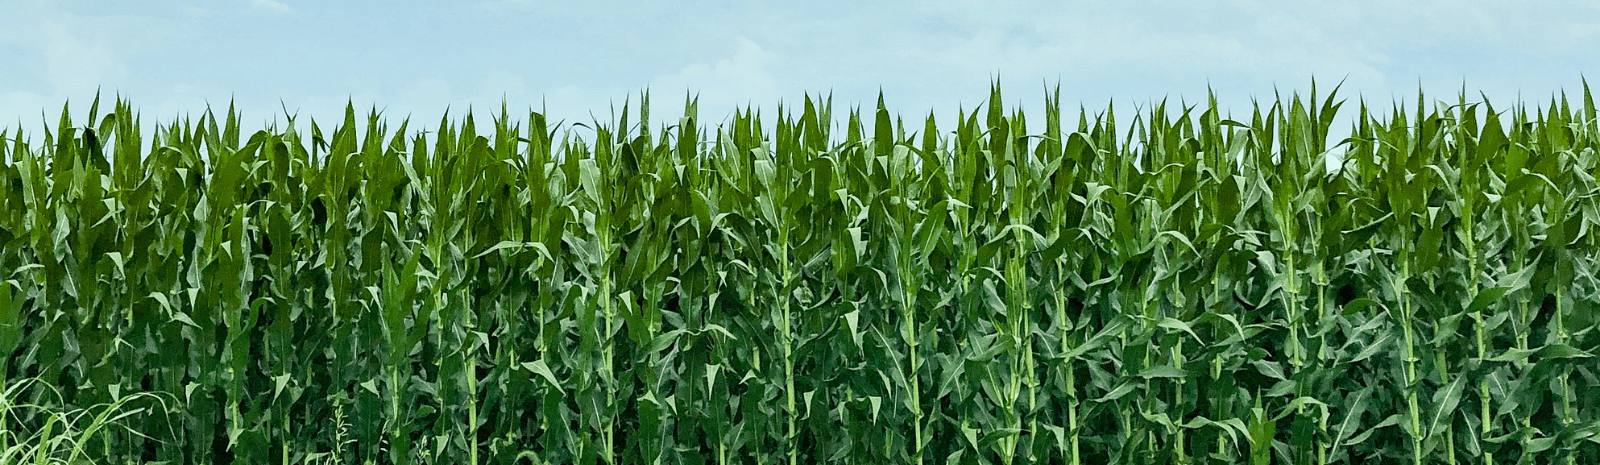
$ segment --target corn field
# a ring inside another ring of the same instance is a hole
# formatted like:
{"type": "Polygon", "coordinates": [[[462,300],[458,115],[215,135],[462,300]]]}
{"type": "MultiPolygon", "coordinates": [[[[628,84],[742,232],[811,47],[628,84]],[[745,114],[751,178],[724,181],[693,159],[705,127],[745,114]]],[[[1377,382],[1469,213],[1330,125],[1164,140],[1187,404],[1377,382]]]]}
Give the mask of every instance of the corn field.
{"type": "MultiPolygon", "coordinates": [[[[149,141],[127,101],[77,126],[66,112],[39,146],[0,132],[0,376],[10,385],[37,378],[55,390],[8,390],[0,408],[0,429],[28,433],[58,426],[54,416],[14,405],[84,408],[132,401],[147,406],[73,446],[99,463],[815,464],[1359,464],[1600,464],[1600,317],[1600,198],[1600,123],[1586,84],[1579,109],[1560,95],[1547,107],[1496,109],[1486,102],[1396,104],[1384,117],[1328,96],[1278,97],[1236,120],[1211,108],[1152,106],[1121,127],[1109,111],[1064,113],[1059,89],[1047,92],[1042,124],[1004,106],[1000,88],[949,131],[892,116],[880,96],[875,111],[835,117],[830,100],[808,98],[767,121],[751,110],[707,126],[691,101],[676,124],[651,128],[647,93],[614,121],[563,126],[534,111],[519,121],[503,108],[488,127],[446,117],[429,131],[347,109],[340,125],[291,120],[243,138],[235,109],[158,127],[149,141]],[[1328,139],[1341,107],[1353,122],[1346,140],[1328,139]]],[[[0,449],[16,448],[29,434],[0,434],[0,449]]]]}

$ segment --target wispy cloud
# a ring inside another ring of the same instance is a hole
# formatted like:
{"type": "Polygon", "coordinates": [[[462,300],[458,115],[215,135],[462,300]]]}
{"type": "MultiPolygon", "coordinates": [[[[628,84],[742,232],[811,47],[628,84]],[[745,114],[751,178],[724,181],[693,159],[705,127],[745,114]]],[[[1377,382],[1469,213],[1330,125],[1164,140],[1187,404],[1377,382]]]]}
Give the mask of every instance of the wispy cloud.
{"type": "Polygon", "coordinates": [[[524,11],[531,10],[538,6],[537,2],[530,0],[485,0],[477,3],[476,7],[492,11],[515,10],[519,10],[524,11]]]}
{"type": "MultiPolygon", "coordinates": [[[[664,75],[651,80],[650,85],[652,93],[668,96],[687,91],[692,94],[698,94],[703,107],[709,109],[727,109],[748,104],[759,106],[772,105],[779,97],[777,83],[769,68],[776,60],[775,54],[750,39],[741,39],[731,56],[711,62],[692,63],[673,73],[664,75]]],[[[707,118],[721,115],[706,114],[707,118]]]]}
{"type": "Polygon", "coordinates": [[[292,9],[287,5],[275,0],[249,0],[249,4],[252,9],[263,11],[278,15],[285,15],[291,13],[292,9]]]}

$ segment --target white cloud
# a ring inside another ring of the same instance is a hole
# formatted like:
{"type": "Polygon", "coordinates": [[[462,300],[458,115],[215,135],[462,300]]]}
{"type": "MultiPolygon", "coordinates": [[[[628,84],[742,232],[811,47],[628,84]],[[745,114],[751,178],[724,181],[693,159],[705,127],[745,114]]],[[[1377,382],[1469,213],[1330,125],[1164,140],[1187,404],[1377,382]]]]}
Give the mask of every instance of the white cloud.
{"type": "Polygon", "coordinates": [[[95,15],[78,14],[59,2],[0,2],[0,8],[11,13],[0,18],[0,63],[8,63],[8,69],[0,72],[0,88],[6,92],[0,95],[0,127],[23,131],[31,137],[40,134],[45,125],[55,129],[63,104],[70,101],[75,123],[80,123],[97,91],[106,102],[114,98],[133,74],[129,64],[162,40],[165,32],[160,24],[142,23],[135,17],[108,13],[95,15]]]}
{"type": "Polygon", "coordinates": [[[511,102],[521,102],[526,100],[526,82],[523,74],[501,71],[492,71],[485,74],[479,81],[474,100],[478,103],[477,108],[498,110],[501,102],[506,102],[509,110],[511,102]]]}
{"type": "Polygon", "coordinates": [[[525,10],[534,8],[538,6],[536,1],[531,0],[488,0],[477,3],[478,7],[491,10],[525,10]]]}
{"type": "Polygon", "coordinates": [[[252,9],[266,11],[273,14],[282,15],[288,14],[292,11],[290,7],[282,3],[275,0],[249,0],[249,4],[252,9]]]}
{"type": "MultiPolygon", "coordinates": [[[[447,80],[436,77],[428,77],[415,80],[405,86],[396,96],[401,100],[421,109],[426,109],[431,112],[442,112],[451,104],[454,97],[454,91],[452,86],[447,80]]],[[[455,110],[459,112],[465,108],[455,110]]]]}
{"type": "MultiPolygon", "coordinates": [[[[664,102],[678,104],[675,108],[681,112],[682,104],[674,99],[684,91],[699,95],[698,105],[701,110],[700,119],[716,120],[724,116],[721,112],[748,105],[766,107],[776,102],[779,97],[778,85],[769,68],[777,59],[776,55],[750,39],[740,39],[738,47],[730,57],[720,59],[710,63],[696,63],[685,66],[676,72],[651,79],[648,86],[652,94],[667,97],[664,102]]],[[[676,113],[670,111],[664,114],[671,115],[676,113]]]]}
{"type": "Polygon", "coordinates": [[[61,104],[36,93],[21,91],[0,92],[0,132],[5,132],[7,138],[16,138],[20,130],[25,141],[34,142],[42,140],[42,134],[37,133],[42,124],[55,125],[59,115],[53,113],[59,110],[61,104]]]}
{"type": "Polygon", "coordinates": [[[122,34],[129,31],[130,22],[127,18],[78,16],[62,10],[55,4],[29,4],[21,8],[20,16],[0,21],[0,29],[10,32],[0,36],[0,42],[18,46],[0,56],[5,62],[21,64],[24,68],[15,70],[48,88],[34,90],[61,93],[92,92],[97,86],[125,77],[127,73],[126,57],[140,45],[138,40],[127,40],[122,34]],[[28,61],[38,60],[30,67],[28,61]]]}
{"type": "Polygon", "coordinates": [[[47,73],[54,87],[70,92],[83,91],[97,87],[103,83],[124,77],[126,73],[126,63],[108,41],[95,40],[75,32],[77,28],[57,22],[42,24],[40,51],[45,56],[47,73]]]}

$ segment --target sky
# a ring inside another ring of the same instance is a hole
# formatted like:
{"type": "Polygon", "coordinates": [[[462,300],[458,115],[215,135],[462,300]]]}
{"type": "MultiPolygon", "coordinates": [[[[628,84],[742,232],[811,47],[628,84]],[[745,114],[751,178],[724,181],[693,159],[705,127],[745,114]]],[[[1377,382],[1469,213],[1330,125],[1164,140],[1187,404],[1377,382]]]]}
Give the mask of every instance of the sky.
{"type": "Polygon", "coordinates": [[[1487,98],[1501,109],[1521,100],[1537,105],[1564,91],[1581,103],[1582,78],[1600,76],[1600,2],[1584,1],[1109,1],[703,1],[658,2],[497,0],[448,2],[237,0],[131,2],[0,0],[0,110],[0,128],[23,128],[32,139],[47,119],[53,125],[65,103],[80,122],[96,94],[130,99],[147,125],[237,104],[248,131],[285,119],[286,113],[337,122],[346,105],[433,125],[446,113],[487,118],[505,103],[518,120],[534,109],[568,122],[609,121],[622,104],[650,90],[653,126],[676,123],[687,94],[697,94],[701,122],[715,124],[746,105],[770,116],[780,103],[795,109],[806,95],[831,94],[837,116],[853,106],[871,109],[881,91],[891,111],[913,123],[933,112],[943,127],[951,129],[958,110],[984,105],[992,81],[1001,83],[1007,109],[1020,104],[1031,115],[1041,111],[1046,87],[1059,87],[1066,106],[1100,112],[1114,101],[1119,123],[1155,102],[1204,104],[1208,90],[1216,92],[1224,113],[1247,117],[1251,101],[1307,92],[1314,79],[1322,93],[1340,83],[1347,118],[1359,98],[1383,112],[1399,102],[1414,109],[1419,88],[1430,101],[1487,98]]]}

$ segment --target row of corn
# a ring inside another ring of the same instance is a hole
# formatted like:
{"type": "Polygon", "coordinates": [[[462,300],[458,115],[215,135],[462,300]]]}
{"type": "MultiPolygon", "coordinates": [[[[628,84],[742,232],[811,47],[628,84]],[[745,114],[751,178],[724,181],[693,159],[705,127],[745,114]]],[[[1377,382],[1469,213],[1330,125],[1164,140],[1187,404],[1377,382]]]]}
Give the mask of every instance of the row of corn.
{"type": "MultiPolygon", "coordinates": [[[[960,115],[954,131],[895,117],[884,107],[834,117],[831,102],[810,99],[766,117],[744,110],[713,126],[699,119],[692,99],[676,124],[651,127],[646,96],[613,121],[554,126],[537,112],[520,121],[502,109],[489,126],[447,118],[426,131],[349,110],[331,130],[302,118],[243,137],[235,111],[160,126],[149,141],[128,102],[75,124],[65,111],[53,133],[0,136],[0,379],[41,379],[49,390],[6,391],[5,404],[90,409],[146,393],[147,408],[75,447],[104,463],[461,463],[465,464],[1156,463],[1600,463],[1600,317],[1600,234],[1600,126],[1586,85],[1581,106],[1495,108],[1463,97],[1377,113],[1316,92],[1256,105],[1242,118],[1163,102],[1119,123],[1110,112],[1063,114],[1058,90],[1047,95],[1042,122],[1003,107],[998,86],[985,107],[960,115]],[[1328,139],[1339,109],[1355,114],[1348,139],[1328,139]]],[[[25,432],[54,427],[45,409],[0,408],[0,428],[25,432]]]]}

